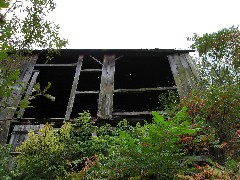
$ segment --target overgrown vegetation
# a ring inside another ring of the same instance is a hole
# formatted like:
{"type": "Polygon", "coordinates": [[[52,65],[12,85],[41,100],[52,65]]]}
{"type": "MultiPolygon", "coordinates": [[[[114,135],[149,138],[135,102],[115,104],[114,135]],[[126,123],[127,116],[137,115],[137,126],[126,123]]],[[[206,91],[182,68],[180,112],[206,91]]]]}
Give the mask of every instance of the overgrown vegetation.
{"type": "Polygon", "coordinates": [[[88,179],[93,179],[97,178],[104,179],[126,179],[131,177],[140,179],[145,178],[158,178],[163,177],[170,179],[174,177],[176,173],[181,172],[178,170],[186,170],[190,160],[185,158],[186,154],[184,150],[185,144],[182,138],[186,136],[195,136],[201,129],[191,127],[185,107],[170,121],[166,120],[163,116],[155,112],[153,114],[153,123],[145,123],[142,127],[139,123],[135,126],[130,126],[126,120],[120,122],[116,128],[106,125],[98,128],[94,123],[90,121],[90,115],[86,112],[82,114],[75,124],[66,123],[58,130],[54,130],[51,125],[47,124],[41,129],[39,135],[32,132],[29,133],[29,139],[26,141],[16,150],[22,153],[15,158],[16,168],[14,171],[15,179],[53,179],[66,177],[71,179],[84,177],[88,179]],[[96,132],[97,136],[91,134],[96,132]]]}
{"type": "MultiPolygon", "coordinates": [[[[5,116],[18,108],[18,103],[13,103],[18,100],[11,95],[16,94],[23,92],[25,89],[27,82],[21,82],[21,78],[20,75],[26,65],[31,59],[33,50],[40,49],[47,49],[48,53],[48,60],[51,59],[52,53],[59,53],[58,50],[65,46],[67,42],[66,40],[59,37],[59,26],[47,20],[47,15],[56,8],[56,3],[52,0],[27,0],[23,1],[19,0],[0,0],[0,119],[2,120],[7,118],[9,119],[13,118],[5,116]]],[[[9,123],[5,122],[0,123],[0,144],[5,144],[9,127],[9,123]]],[[[23,99],[20,104],[23,109],[29,106],[29,99],[23,99]]],[[[50,98],[52,98],[51,96],[44,94],[50,98]]]]}
{"type": "Polygon", "coordinates": [[[0,80],[0,100],[5,100],[1,102],[1,110],[7,106],[8,106],[8,99],[11,93],[14,89],[13,87],[18,84],[17,79],[18,81],[21,65],[22,63],[29,60],[29,58],[26,53],[31,56],[32,50],[39,49],[47,49],[51,52],[55,52],[59,49],[66,45],[67,41],[59,37],[59,27],[53,23],[46,20],[48,14],[55,9],[56,5],[55,1],[49,0],[38,0],[16,1],[12,1],[0,0],[0,8],[6,8],[1,10],[0,19],[0,33],[1,31],[0,40],[0,73],[1,71],[0,80]]]}

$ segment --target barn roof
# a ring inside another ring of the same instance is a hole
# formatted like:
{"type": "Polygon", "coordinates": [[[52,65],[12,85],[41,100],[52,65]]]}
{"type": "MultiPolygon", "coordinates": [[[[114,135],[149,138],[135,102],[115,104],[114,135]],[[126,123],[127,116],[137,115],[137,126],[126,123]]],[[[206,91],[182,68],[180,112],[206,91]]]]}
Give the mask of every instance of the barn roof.
{"type": "MultiPolygon", "coordinates": [[[[194,50],[185,50],[167,49],[160,49],[156,48],[154,49],[62,49],[60,50],[61,54],[82,54],[82,55],[87,54],[97,55],[110,54],[120,55],[135,56],[146,56],[144,55],[151,56],[158,56],[176,54],[181,54],[185,53],[194,52],[194,50]]],[[[35,51],[38,52],[40,51],[35,51]]]]}

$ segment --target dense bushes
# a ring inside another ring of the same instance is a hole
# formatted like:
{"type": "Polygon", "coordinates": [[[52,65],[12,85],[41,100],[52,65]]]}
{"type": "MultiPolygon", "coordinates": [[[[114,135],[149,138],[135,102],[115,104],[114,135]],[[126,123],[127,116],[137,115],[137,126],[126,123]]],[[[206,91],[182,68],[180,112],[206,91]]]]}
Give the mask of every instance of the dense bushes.
{"type": "Polygon", "coordinates": [[[184,107],[174,115],[176,116],[166,118],[163,116],[153,111],[153,122],[142,125],[130,126],[126,120],[119,123],[117,127],[111,127],[109,124],[98,128],[91,120],[90,114],[86,112],[81,113],[76,123],[66,123],[58,130],[54,129],[49,123],[45,125],[38,134],[30,131],[29,138],[16,150],[22,153],[15,158],[15,167],[12,172],[8,171],[7,164],[9,157],[10,148],[1,149],[5,161],[1,161],[1,176],[17,179],[119,179],[172,179],[176,178],[183,179],[191,179],[215,177],[236,178],[234,174],[238,172],[237,163],[234,159],[229,159],[227,166],[223,167],[210,162],[202,166],[195,164],[194,155],[200,155],[204,154],[203,150],[210,147],[213,140],[204,130],[205,126],[200,127],[201,123],[192,124],[191,111],[184,107]]]}
{"type": "Polygon", "coordinates": [[[201,123],[205,126],[201,128],[209,135],[214,134],[215,136],[215,148],[213,154],[218,162],[224,165],[228,156],[232,157],[239,161],[240,159],[239,155],[240,148],[239,143],[239,139],[236,135],[236,131],[240,128],[240,85],[230,85],[228,86],[212,86],[206,89],[201,92],[193,92],[190,99],[183,99],[180,106],[186,106],[188,109],[187,113],[189,114],[193,122],[201,123]]]}
{"type": "Polygon", "coordinates": [[[129,125],[125,119],[115,128],[108,125],[100,127],[95,126],[90,120],[90,116],[87,112],[80,114],[80,117],[75,124],[66,123],[58,130],[54,130],[51,125],[47,124],[40,131],[38,135],[33,132],[29,132],[29,139],[22,144],[18,149],[21,153],[15,160],[16,164],[15,175],[15,179],[47,179],[66,178],[71,179],[82,178],[93,179],[97,178],[104,179],[126,179],[131,177],[139,179],[148,178],[162,179],[162,177],[169,179],[173,178],[176,174],[187,168],[186,165],[189,160],[185,158],[186,154],[184,150],[185,146],[181,138],[185,136],[194,136],[201,130],[197,128],[192,128],[188,117],[185,112],[186,110],[184,107],[173,119],[167,120],[161,115],[155,112],[153,114],[153,123],[145,123],[142,127],[139,123],[134,127],[129,125]]]}
{"type": "MultiPolygon", "coordinates": [[[[182,100],[180,104],[170,103],[170,106],[166,106],[167,110],[167,114],[161,115],[153,111],[153,122],[142,125],[131,126],[125,119],[115,127],[108,125],[97,127],[91,120],[90,114],[87,112],[82,113],[75,123],[66,123],[58,130],[53,129],[51,125],[47,124],[41,129],[39,135],[32,132],[29,133],[29,139],[22,144],[17,150],[22,153],[15,159],[14,179],[104,179],[172,179],[176,178],[181,179],[221,178],[230,179],[237,179],[239,156],[238,157],[239,148],[232,141],[235,135],[235,126],[239,117],[237,96],[238,87],[234,86],[228,93],[221,88],[207,89],[203,95],[199,96],[199,93],[192,93],[190,98],[182,100]],[[226,163],[225,167],[218,165],[207,159],[207,164],[197,164],[193,158],[199,155],[213,155],[217,161],[226,163]],[[220,138],[221,132],[225,133],[224,140],[220,138]],[[226,155],[223,161],[216,156],[221,156],[226,155]],[[226,122],[220,121],[223,115],[226,122]],[[216,149],[222,150],[216,154],[216,149]]],[[[9,177],[13,174],[9,172],[9,177]]]]}
{"type": "MultiPolygon", "coordinates": [[[[128,126],[127,129],[118,131],[119,136],[115,136],[118,142],[111,150],[108,156],[106,156],[97,163],[90,171],[96,179],[100,177],[104,178],[119,179],[132,177],[141,179],[151,177],[156,179],[162,177],[169,179],[173,178],[176,173],[182,168],[186,170],[187,169],[182,167],[185,165],[183,146],[180,137],[186,135],[194,135],[197,133],[198,129],[191,128],[188,119],[185,115],[185,108],[170,121],[165,120],[164,117],[155,112],[153,114],[153,122],[149,124],[147,123],[142,126],[138,125],[135,127],[128,126]]],[[[125,122],[123,126],[127,127],[127,122],[125,122]]],[[[95,137],[96,141],[99,137],[95,137]]]]}
{"type": "Polygon", "coordinates": [[[11,179],[12,173],[9,169],[9,165],[11,158],[10,153],[10,149],[11,149],[9,145],[5,146],[0,145],[0,175],[1,179],[5,179],[7,180],[11,179]]]}

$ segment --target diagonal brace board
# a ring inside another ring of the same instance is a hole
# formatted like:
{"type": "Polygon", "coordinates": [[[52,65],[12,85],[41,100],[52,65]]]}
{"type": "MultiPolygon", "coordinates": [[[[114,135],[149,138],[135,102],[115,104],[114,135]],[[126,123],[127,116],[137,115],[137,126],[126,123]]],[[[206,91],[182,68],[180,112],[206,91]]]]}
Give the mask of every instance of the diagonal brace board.
{"type": "MultiPolygon", "coordinates": [[[[27,90],[24,98],[29,99],[29,98],[32,94],[32,91],[37,79],[38,75],[39,75],[39,71],[35,71],[33,75],[27,90]]],[[[19,113],[17,117],[18,118],[22,118],[25,110],[25,108],[20,108],[19,113]]]]}
{"type": "Polygon", "coordinates": [[[113,107],[113,101],[114,83],[115,64],[115,55],[105,55],[104,58],[102,70],[102,74],[101,81],[99,97],[98,106],[98,117],[102,118],[103,119],[111,119],[112,115],[113,107]]]}
{"type": "Polygon", "coordinates": [[[78,83],[81,70],[81,68],[83,60],[83,56],[81,54],[78,59],[78,61],[76,69],[73,83],[70,96],[69,99],[69,100],[66,112],[65,119],[65,120],[69,120],[70,118],[70,117],[72,110],[74,102],[76,92],[78,83]]]}

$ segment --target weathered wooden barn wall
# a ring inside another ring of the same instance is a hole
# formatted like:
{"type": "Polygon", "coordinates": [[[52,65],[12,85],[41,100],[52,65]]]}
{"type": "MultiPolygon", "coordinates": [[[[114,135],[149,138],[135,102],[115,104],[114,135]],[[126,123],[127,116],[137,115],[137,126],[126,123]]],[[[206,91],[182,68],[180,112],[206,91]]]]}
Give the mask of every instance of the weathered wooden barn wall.
{"type": "Polygon", "coordinates": [[[169,55],[168,57],[171,68],[178,91],[180,97],[188,97],[190,91],[194,89],[197,83],[200,79],[200,77],[194,64],[193,63],[191,58],[189,54],[184,53],[185,54],[180,54],[169,55]]]}
{"type": "MultiPolygon", "coordinates": [[[[37,60],[37,56],[33,56],[28,59],[30,60],[25,60],[20,64],[21,74],[19,81],[21,84],[16,85],[15,89],[8,103],[7,103],[10,107],[14,107],[18,106],[22,96],[22,91],[26,86],[30,79],[32,75],[33,70],[37,60]]],[[[7,143],[8,136],[11,120],[13,120],[13,118],[15,111],[13,108],[5,108],[0,114],[0,144],[4,145],[5,144],[7,143]]],[[[2,99],[1,102],[1,103],[5,103],[2,101],[6,101],[6,99],[2,99]]]]}
{"type": "MultiPolygon", "coordinates": [[[[6,133],[9,129],[11,120],[15,121],[11,124],[12,134],[10,142],[14,149],[22,143],[26,138],[26,131],[31,130],[39,130],[41,124],[48,122],[58,124],[62,124],[64,120],[72,120],[78,116],[78,113],[84,110],[89,110],[94,118],[101,122],[109,121],[114,122],[120,119],[126,118],[130,120],[135,120],[144,119],[151,116],[151,110],[159,110],[159,94],[167,92],[168,90],[177,91],[180,97],[187,97],[189,92],[194,88],[199,76],[190,56],[188,50],[155,49],[151,50],[144,50],[140,49],[134,50],[99,50],[61,50],[61,55],[56,55],[54,59],[45,64],[45,53],[39,55],[38,60],[36,56],[32,57],[31,63],[26,66],[27,68],[22,78],[22,82],[29,82],[25,97],[30,97],[35,82],[40,82],[41,86],[45,86],[48,81],[53,84],[48,93],[56,97],[56,102],[51,101],[44,97],[38,97],[32,101],[32,105],[36,108],[21,109],[19,114],[14,116],[14,112],[1,116],[5,129],[4,133],[0,133],[2,139],[6,139],[6,133]],[[25,123],[29,125],[22,125],[25,123]]],[[[14,105],[18,104],[21,98],[20,91],[16,94],[17,100],[14,105]]],[[[7,142],[0,142],[3,144],[7,142]]]]}

